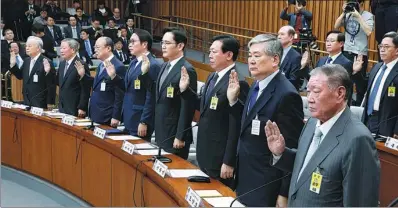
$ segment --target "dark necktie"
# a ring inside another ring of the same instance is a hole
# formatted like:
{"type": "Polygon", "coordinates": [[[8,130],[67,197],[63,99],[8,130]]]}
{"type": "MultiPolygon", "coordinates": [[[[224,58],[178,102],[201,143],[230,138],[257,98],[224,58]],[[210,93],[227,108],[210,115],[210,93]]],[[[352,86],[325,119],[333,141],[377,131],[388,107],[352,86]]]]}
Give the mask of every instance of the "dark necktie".
{"type": "Polygon", "coordinates": [[[326,64],[329,64],[334,60],[329,56],[326,62],[326,64]]]}
{"type": "Polygon", "coordinates": [[[92,52],[91,47],[89,41],[90,40],[85,40],[85,47],[89,57],[93,56],[92,55],[92,52]]]}
{"type": "Polygon", "coordinates": [[[206,100],[204,101],[208,102],[211,98],[211,92],[212,92],[214,88],[218,78],[218,74],[216,73],[215,73],[209,83],[209,85],[206,92],[206,100]]]}
{"type": "Polygon", "coordinates": [[[256,82],[255,86],[252,93],[250,97],[250,101],[249,105],[247,109],[247,113],[250,112],[250,111],[256,102],[259,91],[259,82],[256,82]]]}
{"type": "Polygon", "coordinates": [[[69,67],[68,62],[66,62],[64,70],[64,78],[67,72],[68,68],[68,65],[69,67]]]}
{"type": "Polygon", "coordinates": [[[123,54],[120,50],[119,54],[121,61],[124,62],[125,61],[124,58],[123,54]]]}
{"type": "Polygon", "coordinates": [[[139,60],[135,59],[131,62],[130,68],[128,72],[128,81],[130,79],[135,70],[136,66],[136,65],[138,61],[139,60]]]}
{"type": "Polygon", "coordinates": [[[368,101],[367,110],[367,114],[370,115],[372,114],[375,101],[377,93],[379,89],[379,87],[381,83],[381,81],[387,68],[388,67],[384,64],[380,69],[381,71],[375,82],[373,89],[370,94],[368,101]]]}
{"type": "Polygon", "coordinates": [[[165,69],[162,74],[161,78],[160,79],[159,86],[159,90],[160,90],[163,84],[163,83],[167,76],[169,72],[171,67],[170,63],[167,63],[167,65],[165,69]]]}

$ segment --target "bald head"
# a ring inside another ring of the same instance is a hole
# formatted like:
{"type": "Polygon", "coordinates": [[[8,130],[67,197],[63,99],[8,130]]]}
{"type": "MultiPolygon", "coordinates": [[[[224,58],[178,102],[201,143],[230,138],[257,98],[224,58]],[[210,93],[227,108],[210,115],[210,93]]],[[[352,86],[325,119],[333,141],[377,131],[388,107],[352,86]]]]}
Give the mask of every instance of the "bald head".
{"type": "Polygon", "coordinates": [[[293,44],[293,40],[296,33],[295,32],[294,28],[291,26],[284,26],[282,27],[281,27],[278,33],[278,38],[279,40],[282,44],[283,48],[286,48],[292,45],[293,44]]]}

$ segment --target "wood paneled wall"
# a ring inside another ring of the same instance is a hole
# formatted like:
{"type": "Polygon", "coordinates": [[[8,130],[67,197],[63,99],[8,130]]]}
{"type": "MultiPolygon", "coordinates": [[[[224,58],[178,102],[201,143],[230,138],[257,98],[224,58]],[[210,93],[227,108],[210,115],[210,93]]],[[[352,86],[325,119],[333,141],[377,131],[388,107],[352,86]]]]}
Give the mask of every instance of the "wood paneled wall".
{"type": "MultiPolygon", "coordinates": [[[[211,23],[218,23],[227,25],[273,33],[277,33],[280,27],[287,24],[289,22],[279,19],[280,13],[286,4],[286,1],[280,0],[190,0],[151,0],[152,17],[167,16],[177,16],[200,20],[211,23]]],[[[346,0],[307,0],[307,9],[313,13],[313,19],[312,26],[314,35],[321,41],[325,41],[327,32],[333,29],[334,23],[342,11],[342,6],[346,0]]],[[[257,33],[252,33],[247,30],[235,29],[230,29],[229,32],[247,36],[253,36],[257,33]]],[[[369,38],[370,49],[377,50],[374,31],[369,38]]],[[[365,10],[370,11],[369,4],[369,0],[365,0],[365,10]]],[[[370,51],[370,59],[375,59],[376,53],[370,51]]],[[[213,26],[213,29],[223,30],[223,26],[213,26]]],[[[289,6],[289,12],[294,12],[294,5],[289,6]]],[[[324,44],[320,44],[322,49],[324,44]]]]}

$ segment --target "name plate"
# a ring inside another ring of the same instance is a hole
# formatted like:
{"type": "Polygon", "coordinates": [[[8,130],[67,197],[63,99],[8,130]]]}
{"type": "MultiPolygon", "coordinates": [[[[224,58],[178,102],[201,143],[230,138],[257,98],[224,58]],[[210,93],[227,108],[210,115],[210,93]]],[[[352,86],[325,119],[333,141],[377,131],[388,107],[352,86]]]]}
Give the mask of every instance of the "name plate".
{"type": "Polygon", "coordinates": [[[94,130],[93,135],[101,139],[104,139],[106,134],[106,130],[102,129],[98,127],[95,127],[94,130]]]}
{"type": "Polygon", "coordinates": [[[42,116],[44,111],[43,108],[33,107],[32,107],[30,111],[31,113],[38,116],[42,116]]]}
{"type": "Polygon", "coordinates": [[[131,155],[133,155],[134,149],[135,149],[135,145],[125,140],[124,141],[122,146],[121,149],[131,155]]]}
{"type": "Polygon", "coordinates": [[[155,160],[154,164],[153,165],[153,170],[157,173],[163,178],[164,178],[168,170],[168,168],[165,164],[158,160],[155,160]]]}
{"type": "Polygon", "coordinates": [[[200,196],[199,196],[189,185],[186,193],[185,200],[187,201],[191,208],[192,207],[198,207],[202,206],[202,200],[200,196]]]}
{"type": "Polygon", "coordinates": [[[73,126],[75,122],[75,118],[67,115],[62,117],[62,121],[60,121],[64,124],[71,126],[73,126]]]}
{"type": "Polygon", "coordinates": [[[388,137],[385,143],[385,146],[391,149],[398,150],[398,139],[392,138],[393,137],[388,137]]]}
{"type": "Polygon", "coordinates": [[[1,107],[7,108],[11,109],[13,105],[13,102],[9,101],[2,100],[1,103],[1,107]]]}

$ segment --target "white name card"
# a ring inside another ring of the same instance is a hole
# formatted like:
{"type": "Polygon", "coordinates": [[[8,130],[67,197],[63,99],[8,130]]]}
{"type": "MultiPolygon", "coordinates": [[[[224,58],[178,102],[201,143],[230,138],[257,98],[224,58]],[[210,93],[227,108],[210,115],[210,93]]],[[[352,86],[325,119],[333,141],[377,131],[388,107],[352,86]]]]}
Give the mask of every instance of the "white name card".
{"type": "Polygon", "coordinates": [[[398,150],[398,139],[392,138],[393,137],[388,137],[385,143],[385,146],[391,149],[398,150]]]}
{"type": "Polygon", "coordinates": [[[98,127],[95,127],[94,130],[93,135],[101,139],[104,139],[106,134],[106,130],[102,129],[98,127]]]}
{"type": "Polygon", "coordinates": [[[188,203],[190,206],[191,207],[200,207],[202,204],[202,200],[200,196],[190,187],[188,185],[188,188],[186,194],[185,199],[188,203]]]}
{"type": "Polygon", "coordinates": [[[135,145],[125,140],[123,143],[123,144],[121,148],[121,149],[131,155],[133,155],[134,149],[135,149],[135,145]]]}
{"type": "Polygon", "coordinates": [[[158,160],[155,160],[153,167],[153,170],[157,173],[163,178],[164,178],[168,170],[168,168],[165,164],[158,160]]]}
{"type": "Polygon", "coordinates": [[[32,107],[30,111],[31,113],[38,116],[42,116],[44,111],[43,108],[33,107],[32,107]]]}
{"type": "Polygon", "coordinates": [[[71,116],[65,115],[67,116],[63,116],[62,119],[62,121],[60,121],[64,124],[71,126],[73,126],[75,122],[75,118],[71,116]]]}
{"type": "Polygon", "coordinates": [[[13,105],[13,102],[9,101],[2,100],[1,103],[1,107],[7,108],[11,109],[13,105]]]}

